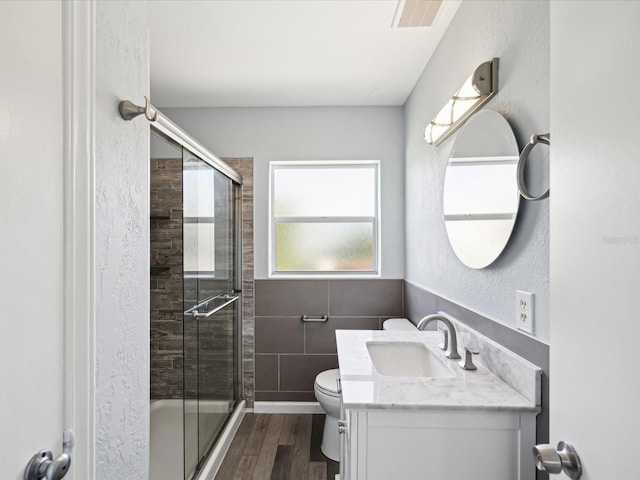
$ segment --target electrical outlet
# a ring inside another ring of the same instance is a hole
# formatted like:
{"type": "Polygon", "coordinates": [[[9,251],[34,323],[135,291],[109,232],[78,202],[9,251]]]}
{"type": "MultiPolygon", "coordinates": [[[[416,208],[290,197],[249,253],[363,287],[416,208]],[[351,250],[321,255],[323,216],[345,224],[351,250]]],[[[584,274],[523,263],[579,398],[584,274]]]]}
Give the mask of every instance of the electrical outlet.
{"type": "Polygon", "coordinates": [[[534,333],[535,312],[534,295],[533,293],[516,290],[516,323],[517,329],[524,331],[530,334],[534,333]]]}

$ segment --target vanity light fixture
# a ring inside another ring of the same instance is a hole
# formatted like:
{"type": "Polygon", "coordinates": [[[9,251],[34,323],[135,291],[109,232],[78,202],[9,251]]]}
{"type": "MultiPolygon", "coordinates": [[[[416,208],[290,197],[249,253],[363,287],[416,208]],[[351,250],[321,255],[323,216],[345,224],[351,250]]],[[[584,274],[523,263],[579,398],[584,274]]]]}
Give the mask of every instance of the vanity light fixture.
{"type": "Polygon", "coordinates": [[[482,63],[456,92],[425,129],[424,138],[427,143],[437,146],[452,134],[497,93],[498,87],[498,58],[493,58],[492,60],[482,63]]]}

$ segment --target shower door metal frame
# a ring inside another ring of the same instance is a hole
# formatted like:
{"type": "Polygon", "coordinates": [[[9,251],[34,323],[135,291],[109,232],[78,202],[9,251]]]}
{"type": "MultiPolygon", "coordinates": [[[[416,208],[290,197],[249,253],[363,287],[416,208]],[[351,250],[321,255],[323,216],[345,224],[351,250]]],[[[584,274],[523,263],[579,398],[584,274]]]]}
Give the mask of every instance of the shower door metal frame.
{"type": "MultiPolygon", "coordinates": [[[[168,138],[187,150],[213,168],[232,180],[234,192],[234,201],[235,217],[234,221],[236,257],[235,266],[236,272],[234,290],[240,296],[236,309],[237,314],[235,362],[237,366],[235,382],[236,395],[234,412],[244,404],[243,397],[243,391],[244,377],[243,373],[242,334],[243,319],[242,268],[242,202],[243,180],[239,174],[169,119],[156,108],[151,106],[158,115],[155,121],[150,123],[151,128],[159,134],[168,138]]],[[[197,478],[202,471],[198,471],[195,478],[197,478]]],[[[233,417],[233,412],[227,421],[233,417]]],[[[215,448],[216,442],[211,448],[215,448]]]]}
{"type": "Polygon", "coordinates": [[[243,183],[241,176],[214,154],[160,112],[159,110],[152,106],[152,108],[158,115],[157,119],[150,124],[152,128],[163,134],[191,152],[193,154],[203,160],[213,168],[219,171],[239,185],[243,183]]]}
{"type": "Polygon", "coordinates": [[[240,296],[237,309],[237,320],[238,320],[236,340],[236,361],[237,367],[236,382],[237,380],[236,390],[239,402],[244,396],[244,383],[243,350],[243,329],[244,311],[243,307],[244,303],[242,260],[243,260],[242,249],[243,242],[242,227],[242,203],[243,183],[234,184],[235,223],[236,235],[235,239],[236,245],[236,262],[235,291],[240,296]]]}

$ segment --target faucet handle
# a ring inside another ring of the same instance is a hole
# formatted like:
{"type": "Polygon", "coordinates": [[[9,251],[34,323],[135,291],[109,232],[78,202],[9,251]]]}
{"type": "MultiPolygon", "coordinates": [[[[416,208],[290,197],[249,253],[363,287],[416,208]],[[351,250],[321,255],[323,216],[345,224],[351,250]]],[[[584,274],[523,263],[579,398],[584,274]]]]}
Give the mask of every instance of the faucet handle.
{"type": "Polygon", "coordinates": [[[467,345],[464,350],[465,350],[465,358],[458,363],[459,366],[465,370],[477,370],[477,367],[473,364],[472,357],[480,352],[478,351],[474,351],[467,345]]]}
{"type": "Polygon", "coordinates": [[[448,348],[449,340],[448,335],[448,331],[443,329],[442,331],[443,335],[443,342],[439,344],[438,345],[439,348],[446,351],[448,348]]]}

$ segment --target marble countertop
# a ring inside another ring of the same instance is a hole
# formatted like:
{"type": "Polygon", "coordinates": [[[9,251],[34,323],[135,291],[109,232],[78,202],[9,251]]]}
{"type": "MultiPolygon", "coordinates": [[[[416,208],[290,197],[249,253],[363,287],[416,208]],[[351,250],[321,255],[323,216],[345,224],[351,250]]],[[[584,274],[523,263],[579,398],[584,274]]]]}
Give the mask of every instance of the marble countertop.
{"type": "MultiPolygon", "coordinates": [[[[530,401],[474,360],[478,370],[468,372],[458,366],[458,360],[447,359],[437,345],[443,337],[439,332],[429,331],[391,331],[337,330],[336,334],[342,393],[345,408],[380,409],[409,409],[468,410],[526,412],[539,412],[540,408],[530,401]],[[453,371],[454,377],[429,378],[415,377],[398,377],[384,376],[378,373],[373,365],[366,346],[366,341],[419,342],[435,353],[453,371]]],[[[458,350],[464,353],[462,346],[458,345],[458,350]]]]}

